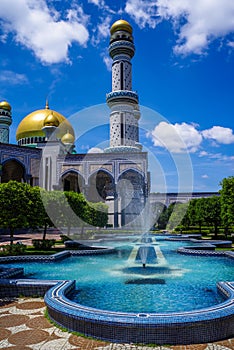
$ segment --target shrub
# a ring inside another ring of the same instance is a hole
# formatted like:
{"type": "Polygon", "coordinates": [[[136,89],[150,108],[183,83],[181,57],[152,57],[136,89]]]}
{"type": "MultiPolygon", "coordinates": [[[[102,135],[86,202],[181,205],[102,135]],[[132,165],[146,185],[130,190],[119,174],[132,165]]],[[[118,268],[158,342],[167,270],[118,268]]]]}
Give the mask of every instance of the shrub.
{"type": "Polygon", "coordinates": [[[54,239],[45,239],[47,240],[39,239],[33,239],[32,242],[33,245],[36,250],[47,250],[51,249],[54,244],[55,244],[56,240],[54,239]]]}
{"type": "Polygon", "coordinates": [[[9,245],[5,245],[1,247],[1,255],[6,255],[4,256],[11,255],[20,255],[25,253],[26,249],[26,245],[21,244],[17,243],[18,244],[9,245]]]}
{"type": "Polygon", "coordinates": [[[71,238],[65,235],[60,235],[61,240],[64,244],[65,241],[70,241],[71,239],[71,238]]]}

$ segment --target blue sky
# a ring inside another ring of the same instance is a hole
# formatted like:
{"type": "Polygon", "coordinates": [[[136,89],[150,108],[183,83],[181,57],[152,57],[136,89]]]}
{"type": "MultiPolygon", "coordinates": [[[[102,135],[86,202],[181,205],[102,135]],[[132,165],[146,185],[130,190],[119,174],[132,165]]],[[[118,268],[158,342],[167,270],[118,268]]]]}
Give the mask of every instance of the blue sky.
{"type": "Polygon", "coordinates": [[[154,1],[130,0],[115,1],[101,0],[62,0],[1,0],[0,15],[0,100],[7,100],[12,106],[13,123],[11,127],[10,143],[15,143],[15,132],[20,121],[33,110],[44,108],[46,98],[49,99],[50,108],[60,112],[75,124],[77,152],[86,152],[91,148],[104,147],[108,139],[108,109],[105,104],[105,94],[111,91],[111,62],[108,55],[109,29],[112,23],[121,17],[132,24],[136,50],[133,60],[133,89],[138,92],[142,115],[140,122],[141,142],[150,155],[150,165],[152,184],[152,191],[163,191],[174,192],[178,190],[215,191],[219,189],[219,182],[225,177],[233,175],[234,163],[233,145],[234,89],[234,2],[230,0],[158,0],[154,1]]]}

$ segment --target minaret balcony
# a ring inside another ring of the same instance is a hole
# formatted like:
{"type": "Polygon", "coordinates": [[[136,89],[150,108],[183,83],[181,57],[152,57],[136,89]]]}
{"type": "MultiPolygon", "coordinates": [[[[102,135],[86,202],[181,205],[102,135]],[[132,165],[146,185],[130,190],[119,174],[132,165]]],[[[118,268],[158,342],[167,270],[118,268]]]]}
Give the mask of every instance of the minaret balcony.
{"type": "Polygon", "coordinates": [[[10,115],[4,115],[0,114],[0,124],[10,125],[9,126],[12,124],[12,119],[10,115]]]}
{"type": "Polygon", "coordinates": [[[134,103],[138,103],[138,95],[137,93],[133,91],[123,90],[116,90],[118,91],[113,91],[107,94],[106,96],[106,100],[108,104],[118,103],[123,102],[121,103],[127,102],[134,103]]]}
{"type": "Polygon", "coordinates": [[[126,54],[130,56],[132,58],[134,55],[135,51],[135,47],[133,43],[129,41],[120,40],[114,42],[109,45],[109,53],[112,58],[114,58],[114,56],[121,54],[126,54]]]}

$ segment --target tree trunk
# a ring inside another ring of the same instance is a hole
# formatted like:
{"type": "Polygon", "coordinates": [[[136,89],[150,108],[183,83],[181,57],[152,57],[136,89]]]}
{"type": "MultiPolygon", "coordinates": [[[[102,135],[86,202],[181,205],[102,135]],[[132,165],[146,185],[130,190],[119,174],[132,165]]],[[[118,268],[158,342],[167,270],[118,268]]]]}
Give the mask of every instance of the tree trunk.
{"type": "Polygon", "coordinates": [[[46,239],[47,229],[47,223],[45,222],[44,226],[43,239],[44,241],[46,239]]]}
{"type": "Polygon", "coordinates": [[[224,233],[227,240],[228,237],[229,227],[227,226],[225,226],[225,227],[224,233]]]}

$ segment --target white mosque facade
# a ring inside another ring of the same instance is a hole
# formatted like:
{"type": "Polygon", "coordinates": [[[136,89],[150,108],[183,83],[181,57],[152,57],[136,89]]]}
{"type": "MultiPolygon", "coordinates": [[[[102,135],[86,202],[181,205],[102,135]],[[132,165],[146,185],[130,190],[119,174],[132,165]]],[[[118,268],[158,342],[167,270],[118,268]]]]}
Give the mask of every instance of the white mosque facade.
{"type": "Polygon", "coordinates": [[[144,207],[148,197],[150,188],[150,178],[148,168],[148,157],[147,152],[143,152],[139,139],[139,126],[140,112],[137,93],[132,90],[132,67],[131,60],[135,53],[135,49],[132,34],[132,28],[129,23],[123,20],[119,20],[113,24],[110,30],[110,38],[109,53],[113,61],[112,66],[112,91],[107,95],[106,100],[110,110],[110,136],[109,147],[105,149],[103,153],[96,153],[78,154],[74,152],[75,134],[72,126],[66,118],[56,111],[50,109],[47,102],[44,109],[34,111],[25,117],[20,123],[16,132],[17,144],[9,144],[9,136],[10,126],[12,122],[11,107],[9,103],[5,101],[0,102],[0,170],[1,182],[7,182],[11,180],[26,182],[34,186],[40,186],[50,191],[57,190],[74,191],[83,193],[88,200],[96,202],[102,201],[108,204],[109,210],[109,223],[115,227],[122,227],[131,223],[137,217],[144,207]]]}

